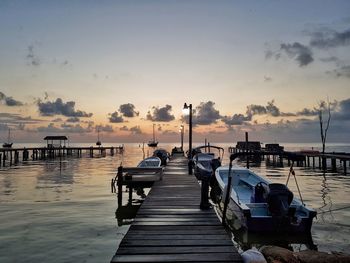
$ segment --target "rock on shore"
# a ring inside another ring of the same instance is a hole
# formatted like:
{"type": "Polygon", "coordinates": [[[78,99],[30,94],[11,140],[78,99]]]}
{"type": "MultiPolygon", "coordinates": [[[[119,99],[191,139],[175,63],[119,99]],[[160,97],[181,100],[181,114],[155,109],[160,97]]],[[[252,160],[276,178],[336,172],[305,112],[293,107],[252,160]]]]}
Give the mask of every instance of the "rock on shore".
{"type": "Polygon", "coordinates": [[[350,254],[332,252],[334,253],[319,252],[312,250],[308,250],[297,252],[293,252],[287,249],[275,246],[263,246],[260,250],[263,255],[268,263],[350,263],[350,254]]]}

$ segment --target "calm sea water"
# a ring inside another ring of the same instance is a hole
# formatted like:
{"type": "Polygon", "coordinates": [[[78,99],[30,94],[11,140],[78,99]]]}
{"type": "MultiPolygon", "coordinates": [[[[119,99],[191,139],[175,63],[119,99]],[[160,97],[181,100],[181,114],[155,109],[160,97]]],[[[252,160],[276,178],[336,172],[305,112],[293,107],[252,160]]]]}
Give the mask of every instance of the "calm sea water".
{"type": "MultiPolygon", "coordinates": [[[[111,193],[110,182],[115,175],[116,169],[121,162],[126,166],[136,165],[143,157],[143,153],[138,144],[125,144],[126,149],[123,155],[118,154],[101,158],[91,158],[87,157],[48,161],[30,161],[26,164],[0,169],[0,262],[33,262],[109,262],[128,228],[128,225],[118,226],[115,214],[117,208],[116,195],[111,193]]],[[[316,169],[301,167],[295,169],[304,202],[319,211],[318,216],[313,225],[312,232],[313,240],[321,251],[342,251],[346,252],[350,250],[350,175],[344,175],[340,173],[323,173],[316,169]]],[[[285,182],[289,171],[289,167],[269,167],[263,162],[250,168],[276,182],[285,182]]],[[[282,144],[289,150],[293,150],[317,148],[315,144],[282,144]]],[[[336,151],[350,152],[350,145],[342,144],[330,144],[327,150],[336,151]]],[[[290,180],[289,188],[298,196],[294,181],[290,180]]],[[[153,150],[145,148],[145,155],[151,154],[153,150]]],[[[174,145],[159,145],[170,150],[174,145]]],[[[228,162],[228,154],[225,154],[224,163],[228,162]]],[[[227,149],[228,144],[220,144],[227,149]]],[[[31,146],[27,144],[22,146],[31,146]]]]}

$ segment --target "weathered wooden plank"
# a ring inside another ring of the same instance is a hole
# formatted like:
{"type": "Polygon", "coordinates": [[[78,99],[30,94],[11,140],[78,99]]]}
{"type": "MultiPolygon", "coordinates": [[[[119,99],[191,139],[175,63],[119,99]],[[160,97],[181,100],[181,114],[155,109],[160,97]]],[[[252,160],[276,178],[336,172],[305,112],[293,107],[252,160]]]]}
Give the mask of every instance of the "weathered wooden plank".
{"type": "Polygon", "coordinates": [[[232,253],[232,246],[217,246],[213,247],[203,246],[184,246],[182,247],[178,246],[176,247],[126,247],[122,247],[118,250],[118,254],[132,254],[136,255],[141,254],[141,255],[154,254],[182,254],[211,253],[219,253],[221,252],[232,253]]]}
{"type": "Polygon", "coordinates": [[[147,226],[158,225],[160,226],[165,225],[182,226],[180,225],[192,226],[196,226],[217,225],[221,225],[219,221],[215,222],[210,222],[212,221],[206,222],[203,221],[199,222],[186,222],[168,221],[157,221],[153,222],[141,221],[136,221],[136,219],[133,223],[133,225],[142,225],[147,226]]]}
{"type": "Polygon", "coordinates": [[[221,224],[219,225],[198,226],[180,225],[182,226],[166,225],[153,225],[147,226],[143,225],[134,225],[134,224],[130,226],[129,231],[139,230],[148,231],[168,230],[200,230],[204,233],[209,230],[218,230],[223,229],[221,224]]]}
{"type": "Polygon", "coordinates": [[[188,239],[184,240],[170,240],[172,239],[166,240],[137,240],[123,239],[120,244],[120,246],[139,246],[144,247],[155,246],[159,247],[168,246],[227,246],[232,245],[232,241],[228,239],[216,240],[217,239],[211,240],[192,240],[188,239]]]}
{"type": "Polygon", "coordinates": [[[177,234],[177,235],[162,234],[150,235],[151,234],[146,235],[129,233],[124,238],[124,240],[223,240],[227,238],[227,233],[219,235],[218,234],[214,235],[197,234],[187,235],[181,235],[177,234]]]}
{"type": "Polygon", "coordinates": [[[203,254],[199,253],[193,254],[168,254],[156,255],[157,254],[150,255],[116,255],[112,260],[112,262],[204,262],[202,261],[211,262],[218,262],[218,258],[220,258],[220,262],[237,262],[237,255],[230,253],[217,253],[209,254],[207,253],[203,254]]]}

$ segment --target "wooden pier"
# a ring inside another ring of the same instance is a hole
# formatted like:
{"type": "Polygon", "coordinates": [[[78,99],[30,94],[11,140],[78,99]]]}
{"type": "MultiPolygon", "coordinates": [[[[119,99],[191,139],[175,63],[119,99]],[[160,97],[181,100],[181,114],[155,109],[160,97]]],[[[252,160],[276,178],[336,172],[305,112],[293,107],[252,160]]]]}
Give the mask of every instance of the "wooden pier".
{"type": "Polygon", "coordinates": [[[282,151],[270,151],[263,148],[260,150],[245,150],[239,149],[235,147],[229,147],[228,151],[231,153],[244,152],[250,153],[246,155],[257,156],[261,156],[263,160],[265,157],[268,164],[283,166],[283,162],[285,159],[290,167],[291,161],[295,160],[295,166],[302,166],[307,167],[318,168],[323,170],[327,170],[330,168],[332,172],[339,172],[339,166],[344,174],[348,174],[348,162],[350,166],[350,153],[343,153],[331,152],[323,153],[316,151],[301,151],[293,152],[281,150],[282,151]]]}
{"type": "Polygon", "coordinates": [[[63,147],[41,147],[19,148],[0,148],[0,167],[16,165],[21,161],[26,162],[30,160],[34,161],[39,160],[53,159],[59,157],[71,156],[82,157],[84,152],[91,158],[95,156],[95,154],[99,154],[99,156],[107,155],[107,151],[109,151],[110,155],[114,155],[116,153],[120,153],[124,150],[124,146],[114,147],[67,147],[63,147]]]}
{"type": "Polygon", "coordinates": [[[225,230],[213,209],[207,210],[199,210],[200,198],[200,187],[195,177],[188,174],[187,158],[182,157],[174,157],[168,164],[164,171],[163,178],[161,181],[155,182],[149,194],[141,206],[127,233],[121,242],[119,247],[111,262],[242,262],[241,257],[234,246],[231,240],[231,236],[225,230]]]}

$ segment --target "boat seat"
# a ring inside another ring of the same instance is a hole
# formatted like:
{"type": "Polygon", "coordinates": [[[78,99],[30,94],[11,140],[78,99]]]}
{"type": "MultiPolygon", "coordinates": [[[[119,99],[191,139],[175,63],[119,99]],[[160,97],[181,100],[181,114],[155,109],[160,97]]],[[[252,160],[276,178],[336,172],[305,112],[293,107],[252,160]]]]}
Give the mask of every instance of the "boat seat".
{"type": "Polygon", "coordinates": [[[251,187],[254,188],[256,184],[244,178],[240,178],[240,182],[241,181],[251,187]]]}

